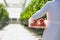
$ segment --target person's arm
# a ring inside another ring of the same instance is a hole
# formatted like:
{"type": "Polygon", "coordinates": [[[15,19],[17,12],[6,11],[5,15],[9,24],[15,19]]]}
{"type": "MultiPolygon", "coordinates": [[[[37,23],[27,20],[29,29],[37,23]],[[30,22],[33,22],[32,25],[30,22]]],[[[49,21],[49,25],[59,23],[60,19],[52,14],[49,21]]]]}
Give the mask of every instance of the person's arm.
{"type": "Polygon", "coordinates": [[[36,20],[37,19],[41,17],[42,17],[42,15],[46,13],[48,11],[49,7],[49,2],[47,2],[43,7],[34,14],[33,14],[31,18],[30,16],[30,19],[28,21],[36,20]]]}

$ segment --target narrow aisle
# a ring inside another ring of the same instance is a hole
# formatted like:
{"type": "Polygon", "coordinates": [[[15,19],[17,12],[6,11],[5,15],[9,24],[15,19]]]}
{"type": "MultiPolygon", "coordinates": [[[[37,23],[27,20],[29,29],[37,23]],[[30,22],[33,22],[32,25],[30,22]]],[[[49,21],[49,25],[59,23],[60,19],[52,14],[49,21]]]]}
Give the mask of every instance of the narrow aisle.
{"type": "Polygon", "coordinates": [[[17,24],[10,24],[4,28],[5,30],[5,32],[3,36],[2,34],[1,40],[39,40],[33,37],[35,36],[32,36],[32,33],[31,33],[22,26],[23,25],[17,24]]]}

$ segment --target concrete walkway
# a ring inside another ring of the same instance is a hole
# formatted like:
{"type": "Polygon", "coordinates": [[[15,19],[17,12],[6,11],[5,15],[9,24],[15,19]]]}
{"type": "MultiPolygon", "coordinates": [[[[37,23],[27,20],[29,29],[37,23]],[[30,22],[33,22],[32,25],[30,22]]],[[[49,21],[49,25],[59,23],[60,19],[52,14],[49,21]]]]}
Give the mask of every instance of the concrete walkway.
{"type": "Polygon", "coordinates": [[[23,26],[19,24],[10,24],[3,29],[5,30],[0,30],[0,40],[39,40],[33,36],[32,37],[32,33],[25,29],[24,26],[23,26]]]}

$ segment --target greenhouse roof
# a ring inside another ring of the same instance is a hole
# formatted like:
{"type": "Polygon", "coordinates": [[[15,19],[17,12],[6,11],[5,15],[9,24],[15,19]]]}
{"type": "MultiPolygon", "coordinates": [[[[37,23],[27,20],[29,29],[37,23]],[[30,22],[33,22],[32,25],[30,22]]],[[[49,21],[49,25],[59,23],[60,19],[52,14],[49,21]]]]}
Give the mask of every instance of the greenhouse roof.
{"type": "Polygon", "coordinates": [[[0,3],[4,4],[6,7],[5,7],[9,13],[9,17],[12,18],[19,18],[21,13],[20,13],[22,10],[24,6],[23,5],[27,6],[31,0],[0,0],[0,3]]]}
{"type": "Polygon", "coordinates": [[[0,3],[2,3],[7,6],[12,7],[22,7],[25,3],[25,6],[27,6],[31,0],[0,0],[0,3]]]}

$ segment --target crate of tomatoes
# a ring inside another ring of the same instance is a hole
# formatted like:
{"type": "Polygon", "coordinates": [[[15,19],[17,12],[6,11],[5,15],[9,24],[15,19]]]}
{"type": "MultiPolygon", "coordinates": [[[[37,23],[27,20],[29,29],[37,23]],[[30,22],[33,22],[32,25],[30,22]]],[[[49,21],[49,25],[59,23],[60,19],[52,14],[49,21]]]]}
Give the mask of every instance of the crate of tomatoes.
{"type": "Polygon", "coordinates": [[[34,28],[46,28],[46,23],[44,19],[40,19],[36,20],[32,20],[29,24],[29,27],[34,28]]]}

